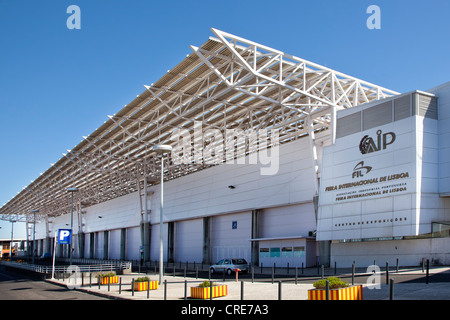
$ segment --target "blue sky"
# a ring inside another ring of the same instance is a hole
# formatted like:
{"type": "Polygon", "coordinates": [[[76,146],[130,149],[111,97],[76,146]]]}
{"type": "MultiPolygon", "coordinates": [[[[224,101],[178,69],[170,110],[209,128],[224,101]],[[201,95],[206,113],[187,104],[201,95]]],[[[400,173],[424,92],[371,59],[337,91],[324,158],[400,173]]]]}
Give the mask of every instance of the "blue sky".
{"type": "MultiPolygon", "coordinates": [[[[143,85],[155,82],[191,52],[189,45],[201,46],[212,34],[211,27],[237,35],[399,92],[405,92],[416,89],[425,90],[450,80],[450,18],[450,2],[446,0],[418,1],[392,0],[388,1],[370,0],[267,1],[263,0],[218,1],[70,0],[44,0],[38,1],[0,0],[0,140],[0,206],[7,202],[53,163],[59,160],[66,149],[71,149],[105,121],[144,90],[143,85]],[[381,30],[370,30],[365,26],[369,15],[365,9],[374,4],[381,8],[381,30]],[[66,22],[70,15],[66,11],[69,5],[77,5],[81,10],[81,30],[68,30],[66,22]]],[[[0,222],[0,238],[10,238],[10,223],[0,222]]],[[[15,234],[24,234],[23,224],[15,224],[15,234]]]]}

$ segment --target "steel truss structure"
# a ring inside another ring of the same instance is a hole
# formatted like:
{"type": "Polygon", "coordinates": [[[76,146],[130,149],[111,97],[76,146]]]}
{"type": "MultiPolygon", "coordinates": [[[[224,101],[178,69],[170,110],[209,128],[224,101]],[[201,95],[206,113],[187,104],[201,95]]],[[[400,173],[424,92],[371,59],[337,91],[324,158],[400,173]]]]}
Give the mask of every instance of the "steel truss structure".
{"type": "MultiPolygon", "coordinates": [[[[75,148],[64,153],[62,158],[31,183],[0,209],[0,217],[4,220],[24,220],[31,224],[34,220],[32,210],[40,210],[35,219],[51,223],[55,217],[70,212],[70,196],[65,189],[69,187],[77,187],[80,191],[74,194],[76,206],[75,213],[81,216],[82,208],[128,194],[140,192],[142,222],[149,218],[145,200],[148,195],[148,186],[158,183],[160,174],[160,157],[150,150],[156,144],[175,144],[170,138],[176,128],[193,132],[195,123],[200,123],[204,129],[217,129],[223,133],[226,129],[257,130],[261,129],[278,130],[280,144],[300,138],[309,138],[314,162],[311,169],[318,173],[315,133],[328,129],[332,143],[335,138],[335,127],[336,111],[387,97],[398,93],[254,42],[212,28],[214,35],[200,47],[190,46],[193,52],[155,83],[145,87],[143,92],[116,114],[112,116],[100,127],[81,141],[75,148]]],[[[202,162],[192,161],[176,165],[169,157],[166,162],[164,177],[169,180],[212,166],[205,157],[202,162]]],[[[235,148],[244,148],[247,155],[251,150],[243,144],[235,148]]],[[[194,136],[193,146],[197,143],[194,136]]],[[[200,147],[205,147],[203,140],[200,147]]]]}

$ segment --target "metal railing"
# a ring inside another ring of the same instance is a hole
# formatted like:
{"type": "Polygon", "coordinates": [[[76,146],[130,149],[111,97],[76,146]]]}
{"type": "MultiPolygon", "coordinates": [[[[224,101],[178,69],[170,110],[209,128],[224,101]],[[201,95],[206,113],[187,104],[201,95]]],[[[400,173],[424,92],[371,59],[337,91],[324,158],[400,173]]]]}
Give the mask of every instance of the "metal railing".
{"type": "MultiPolygon", "coordinates": [[[[87,264],[76,264],[82,261],[75,262],[75,259],[74,259],[78,272],[93,272],[116,271],[120,271],[128,269],[131,269],[131,262],[127,261],[101,260],[89,261],[83,261],[87,264]],[[90,261],[93,264],[89,264],[90,261]]],[[[52,266],[41,265],[22,263],[11,261],[2,261],[1,263],[5,266],[34,272],[44,274],[51,274],[53,271],[59,273],[66,273],[74,268],[69,265],[55,265],[54,271],[52,266]]],[[[83,258],[78,260],[84,260],[83,258]]]]}

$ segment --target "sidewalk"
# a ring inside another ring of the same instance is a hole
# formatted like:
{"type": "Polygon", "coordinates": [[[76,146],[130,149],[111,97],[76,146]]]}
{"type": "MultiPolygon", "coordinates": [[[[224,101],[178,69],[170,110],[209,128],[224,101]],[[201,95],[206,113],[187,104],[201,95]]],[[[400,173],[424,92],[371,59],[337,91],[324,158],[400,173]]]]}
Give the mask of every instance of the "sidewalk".
{"type": "MultiPolygon", "coordinates": [[[[76,289],[93,294],[109,297],[113,299],[142,300],[183,300],[185,296],[185,281],[187,281],[186,296],[190,300],[190,288],[208,279],[195,278],[167,275],[163,279],[167,281],[166,291],[163,282],[157,290],[149,290],[147,299],[147,291],[135,291],[134,296],[131,287],[132,280],[146,275],[152,280],[158,280],[158,275],[149,275],[133,273],[118,276],[122,279],[119,293],[119,284],[111,284],[108,291],[108,285],[101,285],[99,290],[96,277],[92,277],[92,283],[89,287],[89,278],[84,278],[84,286],[80,286],[81,282],[79,278],[76,289]]],[[[288,281],[278,278],[274,282],[268,281],[260,282],[256,281],[253,283],[248,279],[244,281],[244,300],[279,300],[280,282],[281,279],[281,300],[308,300],[308,290],[313,288],[312,283],[300,283],[296,284],[292,281],[288,281]]],[[[394,288],[394,300],[450,300],[450,283],[395,283],[394,288]]],[[[380,274],[381,280],[380,289],[368,289],[367,284],[363,284],[364,288],[363,295],[365,300],[389,300],[389,285],[384,284],[384,267],[380,274]]],[[[221,279],[212,281],[228,284],[228,295],[224,297],[214,298],[214,300],[241,300],[241,281],[236,282],[233,278],[227,278],[223,283],[221,279]]],[[[64,280],[48,279],[47,281],[60,285],[73,287],[75,283],[73,278],[69,284],[68,278],[64,280]]],[[[450,267],[432,267],[430,271],[430,276],[437,273],[450,273],[450,267]]],[[[403,274],[407,273],[422,274],[421,268],[413,268],[407,269],[403,268],[398,272],[403,274]]],[[[339,270],[339,276],[351,275],[351,268],[347,270],[339,270]]],[[[326,269],[325,277],[334,275],[334,269],[326,269]]],[[[355,275],[368,275],[365,270],[359,269],[355,275]]],[[[316,277],[318,272],[309,270],[309,276],[316,277]]],[[[392,278],[396,274],[391,270],[392,278]]]]}

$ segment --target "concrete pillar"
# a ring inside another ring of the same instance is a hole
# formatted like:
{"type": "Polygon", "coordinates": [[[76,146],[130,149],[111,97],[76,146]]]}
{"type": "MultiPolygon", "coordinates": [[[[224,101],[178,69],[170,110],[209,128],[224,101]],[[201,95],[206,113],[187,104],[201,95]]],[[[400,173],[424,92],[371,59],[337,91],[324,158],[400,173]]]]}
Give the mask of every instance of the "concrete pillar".
{"type": "Polygon", "coordinates": [[[202,262],[206,264],[210,264],[212,259],[211,254],[211,222],[212,218],[210,217],[204,217],[203,220],[203,257],[202,262]]]}
{"type": "Polygon", "coordinates": [[[141,245],[144,249],[144,261],[149,261],[150,259],[150,247],[151,231],[151,227],[150,223],[146,222],[141,222],[140,225],[141,241],[141,245]]]}
{"type": "MultiPolygon", "coordinates": [[[[329,268],[330,265],[330,255],[331,241],[318,241],[319,257],[319,264],[329,268]]],[[[314,196],[313,199],[316,222],[317,224],[318,218],[318,208],[319,196],[314,196]]]]}
{"type": "MultiPolygon", "coordinates": [[[[251,239],[256,239],[260,238],[261,228],[261,218],[262,210],[257,209],[259,210],[253,210],[252,213],[251,235],[251,239]]],[[[259,241],[251,241],[251,264],[255,266],[259,266],[259,241]]]]}
{"type": "Polygon", "coordinates": [[[168,222],[168,255],[167,260],[169,262],[174,262],[174,252],[175,232],[175,222],[168,222]]]}
{"type": "Polygon", "coordinates": [[[84,258],[85,244],[85,234],[83,232],[79,232],[78,235],[78,258],[84,258]]]}
{"type": "Polygon", "coordinates": [[[120,247],[120,260],[125,260],[126,258],[126,228],[122,228],[121,230],[120,247]]]}
{"type": "Polygon", "coordinates": [[[90,232],[90,237],[89,250],[90,248],[89,253],[90,253],[89,256],[90,259],[94,259],[95,257],[95,234],[93,231],[91,234],[90,232]]]}
{"type": "Polygon", "coordinates": [[[104,238],[103,239],[103,259],[107,260],[109,256],[109,231],[104,231],[103,234],[104,238]]]}

